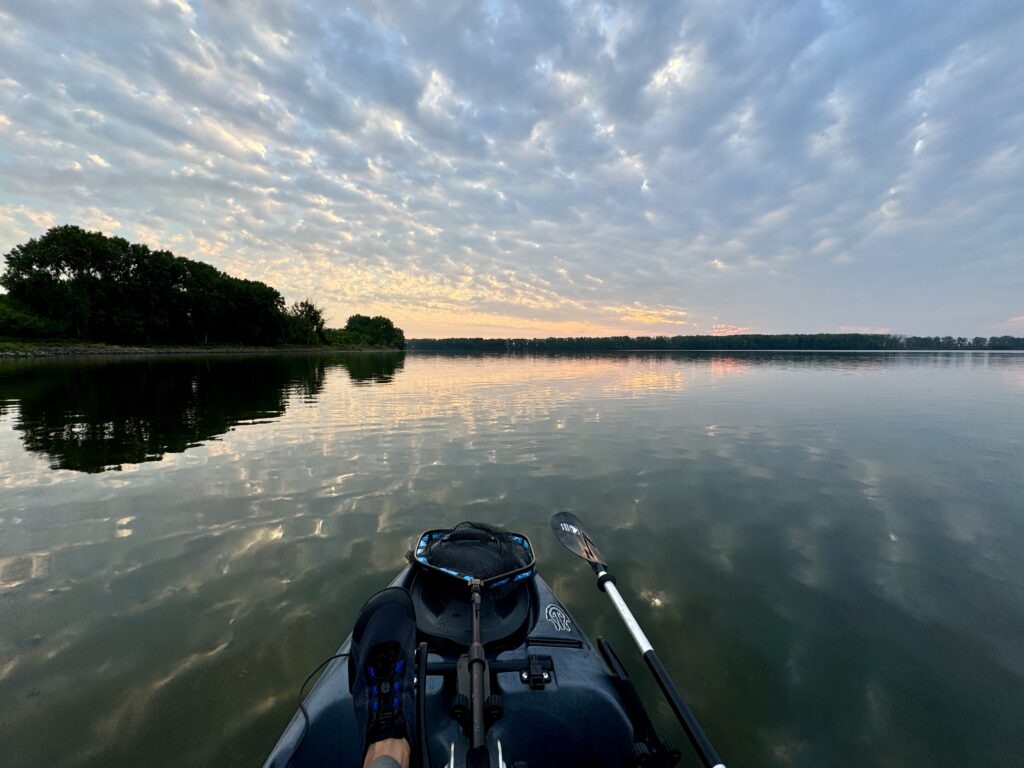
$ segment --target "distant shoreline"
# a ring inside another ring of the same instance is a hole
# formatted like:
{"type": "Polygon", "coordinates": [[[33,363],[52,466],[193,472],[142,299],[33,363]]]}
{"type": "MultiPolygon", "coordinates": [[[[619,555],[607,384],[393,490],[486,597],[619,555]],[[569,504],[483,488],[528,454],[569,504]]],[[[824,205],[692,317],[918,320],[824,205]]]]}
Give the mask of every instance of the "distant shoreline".
{"type": "Polygon", "coordinates": [[[749,354],[770,353],[895,354],[943,352],[962,353],[1020,353],[1024,350],[976,349],[819,349],[795,348],[753,349],[718,348],[698,349],[651,348],[647,349],[603,349],[597,348],[557,349],[507,349],[503,350],[462,348],[442,349],[415,347],[404,349],[367,347],[363,348],[346,348],[327,346],[294,346],[276,347],[254,346],[152,346],[88,344],[38,344],[0,341],[0,360],[69,358],[80,357],[96,358],[101,357],[239,356],[244,355],[298,355],[358,353],[363,354],[404,352],[408,354],[433,355],[507,355],[638,354],[693,354],[712,353],[749,354]]]}
{"type": "Polygon", "coordinates": [[[364,348],[346,348],[326,346],[290,347],[232,346],[198,347],[194,346],[154,346],[87,344],[36,344],[20,342],[0,342],[0,359],[23,359],[85,357],[180,356],[200,356],[205,355],[228,356],[235,355],[292,354],[390,353],[404,351],[397,349],[368,347],[364,348]]]}
{"type": "Polygon", "coordinates": [[[718,353],[759,354],[763,353],[850,354],[897,354],[942,352],[964,354],[1000,353],[1021,354],[1024,350],[1020,349],[954,349],[932,348],[898,349],[816,349],[794,348],[752,349],[722,348],[694,349],[655,348],[645,349],[612,349],[590,348],[568,349],[524,349],[495,350],[463,348],[442,349],[410,347],[403,351],[409,354],[436,355],[440,354],[463,355],[543,355],[602,354],[691,354],[718,353]]]}
{"type": "Polygon", "coordinates": [[[796,333],[792,334],[738,334],[722,336],[710,335],[511,338],[450,337],[437,339],[415,338],[408,340],[406,347],[409,351],[565,352],[576,351],[602,352],[643,351],[737,351],[776,351],[799,352],[824,351],[987,351],[1024,350],[1024,337],[1002,336],[983,337],[915,336],[887,333],[796,333]]]}

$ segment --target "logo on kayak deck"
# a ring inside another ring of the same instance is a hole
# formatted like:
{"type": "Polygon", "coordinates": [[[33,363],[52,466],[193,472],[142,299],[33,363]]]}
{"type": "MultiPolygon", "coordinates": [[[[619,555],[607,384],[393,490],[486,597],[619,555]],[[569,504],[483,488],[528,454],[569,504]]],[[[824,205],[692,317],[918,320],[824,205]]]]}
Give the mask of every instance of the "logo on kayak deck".
{"type": "Polygon", "coordinates": [[[569,532],[575,535],[579,535],[580,532],[579,528],[569,523],[561,522],[560,526],[563,531],[569,532]]]}
{"type": "Polygon", "coordinates": [[[545,618],[551,622],[555,631],[571,632],[572,628],[570,620],[565,611],[559,606],[555,604],[549,604],[545,610],[545,618]]]}

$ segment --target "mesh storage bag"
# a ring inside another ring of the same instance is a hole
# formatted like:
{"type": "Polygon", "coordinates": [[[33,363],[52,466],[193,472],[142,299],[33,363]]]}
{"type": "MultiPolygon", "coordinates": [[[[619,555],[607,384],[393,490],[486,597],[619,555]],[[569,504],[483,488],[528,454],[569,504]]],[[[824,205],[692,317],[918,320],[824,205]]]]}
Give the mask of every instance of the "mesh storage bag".
{"type": "Polygon", "coordinates": [[[430,570],[441,572],[468,582],[477,579],[483,581],[485,587],[494,588],[512,582],[522,581],[532,576],[535,563],[532,547],[526,535],[505,531],[482,523],[464,522],[451,529],[427,531],[418,539],[414,556],[415,562],[430,570]]]}

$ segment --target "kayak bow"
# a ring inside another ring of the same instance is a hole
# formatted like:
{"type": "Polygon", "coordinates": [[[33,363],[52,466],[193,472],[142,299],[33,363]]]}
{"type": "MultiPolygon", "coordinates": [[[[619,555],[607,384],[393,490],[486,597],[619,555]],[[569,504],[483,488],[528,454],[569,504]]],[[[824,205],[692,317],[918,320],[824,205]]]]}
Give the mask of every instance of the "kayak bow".
{"type": "MultiPolygon", "coordinates": [[[[477,524],[463,524],[447,531],[429,531],[417,540],[406,567],[391,583],[409,592],[416,615],[415,702],[417,743],[413,745],[412,766],[419,768],[461,767],[540,768],[547,766],[634,766],[638,768],[672,768],[680,759],[679,749],[659,738],[633,684],[608,641],[599,637],[594,645],[536,569],[531,542],[524,536],[477,524]]],[[[345,662],[351,647],[351,635],[314,685],[266,760],[267,768],[322,766],[362,767],[362,742],[349,685],[350,665],[345,662]]],[[[596,547],[579,525],[578,554],[602,565],[605,591],[618,596],[596,547]]],[[[647,659],[657,677],[657,656],[647,659]]]]}

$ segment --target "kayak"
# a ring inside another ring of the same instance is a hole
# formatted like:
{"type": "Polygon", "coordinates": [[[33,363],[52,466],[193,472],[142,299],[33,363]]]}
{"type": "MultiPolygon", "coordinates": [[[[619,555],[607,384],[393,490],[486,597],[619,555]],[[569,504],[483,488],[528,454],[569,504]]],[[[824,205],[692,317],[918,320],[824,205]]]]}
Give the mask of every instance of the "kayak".
{"type": "MultiPolygon", "coordinates": [[[[680,749],[659,737],[633,684],[607,639],[591,640],[537,570],[529,538],[478,524],[462,524],[454,529],[424,532],[409,555],[410,562],[389,585],[407,591],[415,611],[415,733],[411,765],[426,768],[473,766],[536,768],[544,766],[673,766],[680,760],[680,749]]],[[[350,634],[308,693],[265,762],[267,768],[340,766],[358,768],[363,765],[362,738],[351,689],[353,640],[350,634]]]]}

